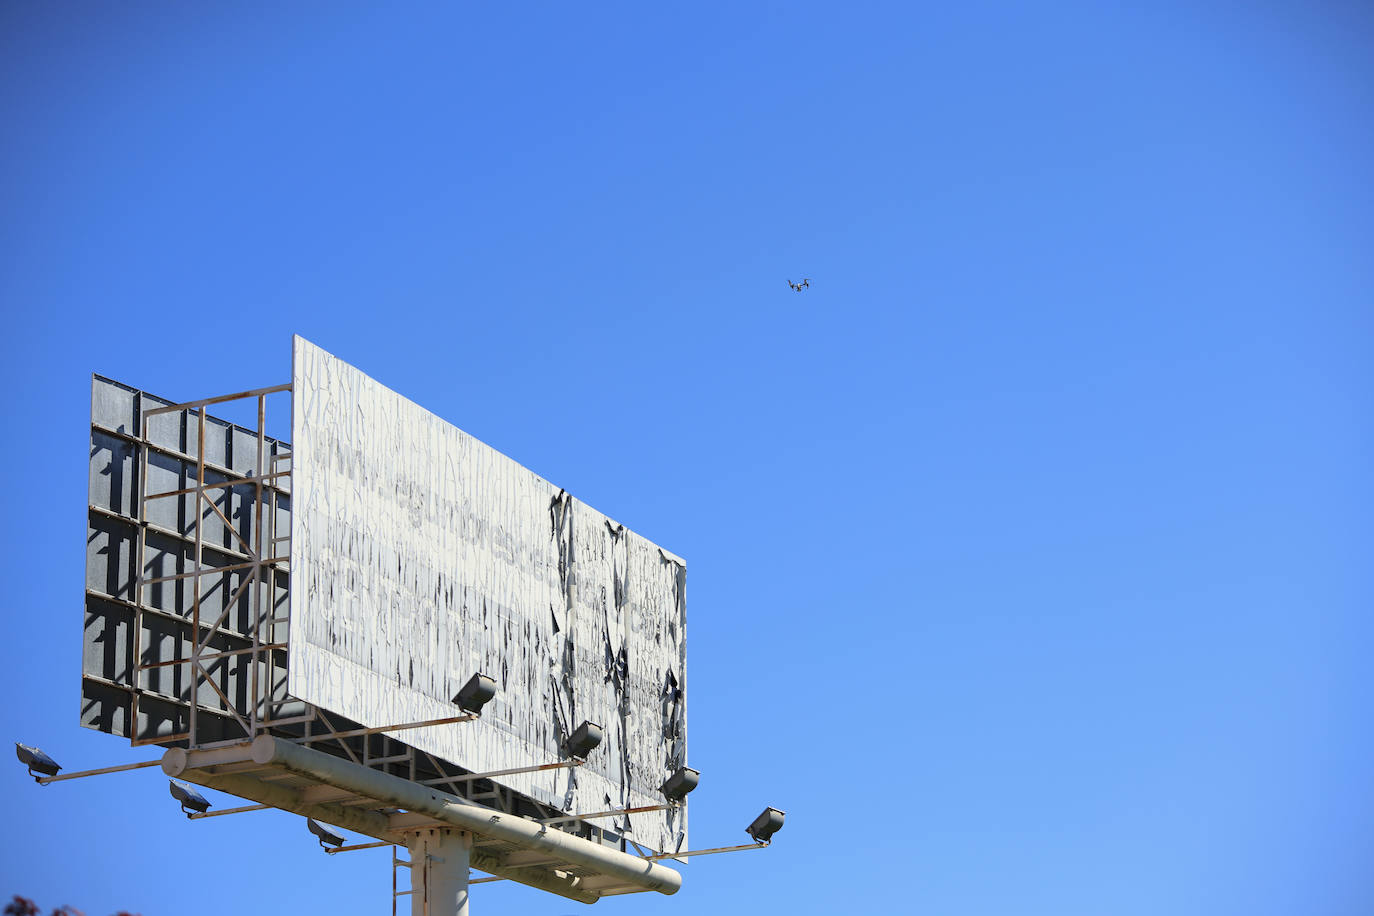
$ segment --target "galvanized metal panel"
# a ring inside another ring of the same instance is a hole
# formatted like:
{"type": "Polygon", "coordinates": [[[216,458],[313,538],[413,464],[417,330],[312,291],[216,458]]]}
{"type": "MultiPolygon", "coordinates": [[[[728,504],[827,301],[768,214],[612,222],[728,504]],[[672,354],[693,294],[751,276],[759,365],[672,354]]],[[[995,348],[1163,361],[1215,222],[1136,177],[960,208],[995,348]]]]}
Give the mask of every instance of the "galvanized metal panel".
{"type": "MultiPolygon", "coordinates": [[[[476,722],[392,733],[411,745],[479,773],[558,761],[562,743],[583,719],[601,724],[607,736],[585,767],[503,777],[497,781],[546,804],[574,813],[662,803],[658,787],[686,759],[685,564],[496,451],[299,337],[293,341],[293,464],[289,689],[292,695],[373,728],[455,715],[450,699],[474,672],[496,677],[501,690],[476,722]]],[[[619,819],[607,825],[660,850],[683,848],[686,808],[619,819]]]]}

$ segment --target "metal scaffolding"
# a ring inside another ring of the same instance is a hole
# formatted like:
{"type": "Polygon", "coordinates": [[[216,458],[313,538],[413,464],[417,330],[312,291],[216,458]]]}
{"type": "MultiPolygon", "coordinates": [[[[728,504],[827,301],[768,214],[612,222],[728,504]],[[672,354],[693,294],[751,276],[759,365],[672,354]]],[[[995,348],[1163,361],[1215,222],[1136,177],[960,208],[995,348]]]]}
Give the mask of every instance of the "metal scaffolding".
{"type": "Polygon", "coordinates": [[[265,727],[305,721],[307,716],[274,721],[271,709],[290,700],[283,693],[274,700],[271,681],[272,653],[285,653],[288,644],[271,636],[289,623],[289,616],[275,616],[274,602],[263,602],[264,577],[289,568],[289,529],[284,536],[277,533],[278,512],[272,511],[264,522],[265,497],[290,493],[277,482],[290,477],[289,453],[267,454],[266,413],[268,395],[292,390],[290,383],[280,385],[146,410],[140,408],[137,459],[140,472],[137,501],[138,540],[135,588],[132,719],[137,720],[144,671],[183,666],[189,673],[184,699],[188,704],[188,728],[183,734],[131,739],[135,745],[183,742],[192,749],[252,740],[265,727]],[[192,584],[190,656],[144,662],[142,641],[146,591],[150,586],[187,580],[192,584]],[[166,576],[147,577],[148,504],[155,500],[193,495],[194,512],[192,569],[166,576]],[[256,458],[251,475],[237,475],[226,467],[211,467],[206,454],[206,406],[247,399],[257,399],[256,458]],[[159,415],[184,412],[195,418],[196,442],[194,456],[174,452],[150,439],[150,421],[159,415]],[[148,492],[149,457],[156,452],[169,453],[180,461],[194,460],[194,485],[156,493],[148,492]],[[243,734],[206,743],[199,733],[201,686],[208,686],[223,704],[221,708],[241,730],[243,734]],[[227,659],[247,655],[250,685],[246,716],[214,679],[214,670],[227,659]],[[220,521],[246,559],[237,563],[218,565],[205,563],[205,521],[212,515],[220,521]],[[237,571],[245,573],[227,598],[219,615],[209,624],[202,617],[202,585],[206,577],[237,571]],[[225,635],[225,624],[236,607],[250,594],[249,647],[209,652],[210,646],[225,635]],[[244,536],[211,494],[229,501],[234,488],[251,488],[253,519],[249,538],[244,536]],[[224,479],[206,481],[209,472],[224,479]]]}

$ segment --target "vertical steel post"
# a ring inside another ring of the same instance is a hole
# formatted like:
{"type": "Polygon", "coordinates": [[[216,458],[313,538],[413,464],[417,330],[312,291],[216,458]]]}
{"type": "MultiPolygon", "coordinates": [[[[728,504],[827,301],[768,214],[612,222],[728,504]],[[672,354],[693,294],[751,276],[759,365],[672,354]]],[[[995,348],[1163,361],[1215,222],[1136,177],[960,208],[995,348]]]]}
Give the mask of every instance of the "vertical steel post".
{"type": "Polygon", "coordinates": [[[139,701],[142,691],[142,614],[145,593],[144,580],[147,576],[146,555],[147,527],[146,505],[149,450],[148,419],[144,414],[143,392],[135,394],[136,415],[139,431],[139,437],[136,447],[139,479],[137,486],[137,521],[138,525],[137,552],[133,599],[134,604],[133,645],[129,666],[131,681],[131,707],[129,723],[130,741],[136,744],[138,739],[139,701]]]}
{"type": "Polygon", "coordinates": [[[196,508],[192,610],[193,614],[190,674],[189,721],[189,746],[193,748],[199,746],[197,733],[199,697],[199,682],[202,669],[200,664],[201,598],[201,572],[203,560],[203,526],[205,491],[205,462],[206,418],[205,407],[201,406],[197,412],[197,476],[195,504],[196,508]]]}
{"type": "MultiPolygon", "coordinates": [[[[253,530],[255,548],[252,597],[252,653],[250,657],[250,739],[257,736],[260,718],[259,711],[259,671],[263,664],[261,630],[264,616],[271,616],[270,606],[265,615],[262,604],[262,584],[263,574],[262,563],[273,546],[264,540],[263,521],[264,484],[268,471],[264,465],[266,450],[265,423],[266,395],[259,395],[257,399],[257,420],[256,459],[252,473],[256,476],[253,530]]],[[[265,658],[271,659],[270,651],[265,658]]],[[[272,573],[274,585],[276,575],[272,573]]],[[[269,635],[267,642],[273,642],[269,635]]]]}
{"type": "Polygon", "coordinates": [[[468,916],[468,891],[471,839],[471,834],[451,828],[433,828],[418,831],[410,837],[408,844],[411,863],[411,916],[468,916]]]}

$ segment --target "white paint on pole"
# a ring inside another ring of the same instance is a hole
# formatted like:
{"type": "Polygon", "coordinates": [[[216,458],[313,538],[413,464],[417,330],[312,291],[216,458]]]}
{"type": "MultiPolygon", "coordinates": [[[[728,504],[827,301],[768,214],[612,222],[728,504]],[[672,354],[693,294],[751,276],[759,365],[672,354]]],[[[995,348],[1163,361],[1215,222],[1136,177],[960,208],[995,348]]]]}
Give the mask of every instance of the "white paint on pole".
{"type": "MultiPolygon", "coordinates": [[[[606,738],[581,767],[501,777],[502,784],[568,813],[660,804],[659,785],[686,760],[685,564],[501,454],[298,336],[293,341],[291,608],[288,692],[372,728],[456,715],[450,699],[474,672],[491,675],[500,688],[478,721],[391,733],[398,739],[478,773],[561,760],[561,742],[585,719],[601,725],[606,738]]],[[[686,848],[686,807],[631,816],[627,835],[644,845],[667,850],[686,848]]],[[[627,817],[600,823],[624,833],[627,817]]]]}
{"type": "Polygon", "coordinates": [[[435,828],[418,831],[410,836],[407,846],[410,860],[411,899],[411,916],[468,916],[471,835],[448,828],[435,828]]]}

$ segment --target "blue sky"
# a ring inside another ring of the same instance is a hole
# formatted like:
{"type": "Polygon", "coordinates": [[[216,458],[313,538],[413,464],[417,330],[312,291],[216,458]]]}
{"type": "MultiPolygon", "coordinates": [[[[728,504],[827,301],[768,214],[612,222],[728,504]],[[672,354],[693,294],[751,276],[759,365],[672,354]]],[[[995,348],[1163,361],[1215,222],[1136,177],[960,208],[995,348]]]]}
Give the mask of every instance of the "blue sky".
{"type": "MultiPolygon", "coordinates": [[[[688,560],[690,760],[704,775],[692,805],[693,845],[733,844],[764,803],[789,812],[772,849],[694,861],[678,896],[637,895],[596,904],[619,913],[886,912],[957,914],[1362,914],[1374,911],[1374,742],[1369,727],[1372,316],[1374,20],[1359,3],[963,4],[53,4],[0,8],[0,301],[3,305],[3,562],[9,636],[0,737],[39,744],[71,769],[151,757],[77,725],[89,376],[94,371],[178,400],[288,381],[291,333],[302,334],[688,560]]],[[[35,787],[14,763],[0,773],[10,825],[0,845],[0,892],[105,913],[386,912],[390,879],[385,851],[325,858],[296,817],[273,812],[186,822],[154,772],[35,787]]],[[[515,885],[475,887],[473,913],[564,914],[580,906],[515,885]]]]}

